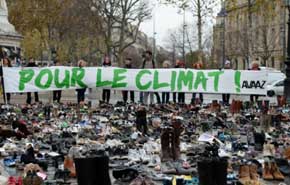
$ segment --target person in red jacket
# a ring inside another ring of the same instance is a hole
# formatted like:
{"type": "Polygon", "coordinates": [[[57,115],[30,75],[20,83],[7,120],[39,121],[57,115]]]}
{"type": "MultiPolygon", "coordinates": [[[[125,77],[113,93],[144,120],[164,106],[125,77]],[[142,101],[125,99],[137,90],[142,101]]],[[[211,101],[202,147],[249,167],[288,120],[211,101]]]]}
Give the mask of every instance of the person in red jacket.
{"type": "MultiPolygon", "coordinates": [[[[261,70],[259,64],[255,62],[253,62],[252,67],[250,70],[256,71],[261,70]]],[[[253,103],[257,102],[259,97],[259,95],[250,95],[250,102],[253,103]]]]}

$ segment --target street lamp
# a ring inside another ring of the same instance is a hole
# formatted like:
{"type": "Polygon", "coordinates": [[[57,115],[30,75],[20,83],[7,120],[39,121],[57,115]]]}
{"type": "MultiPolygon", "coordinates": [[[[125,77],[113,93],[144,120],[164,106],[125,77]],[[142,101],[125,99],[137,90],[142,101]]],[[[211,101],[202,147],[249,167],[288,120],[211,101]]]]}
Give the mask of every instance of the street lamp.
{"type": "Polygon", "coordinates": [[[286,70],[285,68],[286,74],[286,78],[284,82],[284,94],[286,99],[286,103],[289,104],[290,104],[290,0],[284,0],[285,5],[288,9],[289,16],[288,19],[288,34],[287,51],[287,57],[285,62],[286,70]]]}

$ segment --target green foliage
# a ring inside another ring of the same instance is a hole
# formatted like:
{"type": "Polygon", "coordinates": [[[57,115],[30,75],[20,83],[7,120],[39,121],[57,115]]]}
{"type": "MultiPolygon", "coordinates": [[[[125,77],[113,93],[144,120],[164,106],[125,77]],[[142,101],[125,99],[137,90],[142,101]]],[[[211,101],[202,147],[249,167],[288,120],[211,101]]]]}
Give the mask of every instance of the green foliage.
{"type": "Polygon", "coordinates": [[[79,0],[24,0],[18,1],[8,0],[9,12],[9,18],[12,24],[14,24],[16,28],[24,37],[22,44],[25,58],[32,56],[38,59],[52,59],[51,52],[52,50],[56,50],[57,54],[57,58],[60,62],[75,61],[79,60],[81,58],[89,59],[93,61],[97,59],[96,55],[103,47],[103,41],[96,27],[96,22],[100,21],[99,17],[93,16],[90,13],[88,4],[80,6],[79,0]],[[99,49],[93,49],[89,47],[94,47],[99,49]],[[44,53],[48,53],[45,56],[44,53]]]}

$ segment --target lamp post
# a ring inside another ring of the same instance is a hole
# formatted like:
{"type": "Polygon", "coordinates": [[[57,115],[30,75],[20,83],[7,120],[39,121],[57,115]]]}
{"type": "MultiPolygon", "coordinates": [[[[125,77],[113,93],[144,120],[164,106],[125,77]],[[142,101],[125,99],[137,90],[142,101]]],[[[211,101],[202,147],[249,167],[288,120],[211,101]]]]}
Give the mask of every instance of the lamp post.
{"type": "Polygon", "coordinates": [[[290,0],[284,0],[285,4],[285,5],[288,9],[289,16],[288,19],[288,34],[287,51],[287,55],[285,63],[286,70],[285,68],[286,75],[286,78],[284,82],[284,93],[286,100],[286,102],[289,106],[290,102],[290,0]]]}
{"type": "Polygon", "coordinates": [[[227,12],[225,6],[225,1],[222,1],[222,8],[220,12],[219,12],[217,16],[221,18],[222,19],[221,28],[222,28],[221,37],[222,53],[221,66],[219,67],[224,68],[224,65],[226,58],[225,44],[226,40],[225,36],[226,28],[226,20],[227,12]]]}

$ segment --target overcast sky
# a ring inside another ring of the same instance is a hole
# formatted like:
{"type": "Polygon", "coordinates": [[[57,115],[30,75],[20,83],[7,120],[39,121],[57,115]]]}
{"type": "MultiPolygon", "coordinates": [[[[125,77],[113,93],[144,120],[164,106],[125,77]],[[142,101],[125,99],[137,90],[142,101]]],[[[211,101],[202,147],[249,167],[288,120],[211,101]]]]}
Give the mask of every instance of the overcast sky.
{"type": "MultiPolygon", "coordinates": [[[[143,23],[141,26],[141,30],[145,33],[150,37],[154,36],[153,35],[153,31],[154,19],[155,16],[156,28],[156,33],[157,33],[156,37],[157,41],[157,45],[165,46],[166,44],[166,38],[168,35],[168,31],[171,29],[175,29],[179,27],[179,26],[183,24],[183,14],[179,14],[178,12],[178,8],[174,7],[175,6],[157,4],[154,9],[152,19],[143,23]]],[[[186,22],[191,22],[194,20],[188,11],[186,14],[186,22]]],[[[157,0],[149,0],[153,2],[157,0]]]]}

